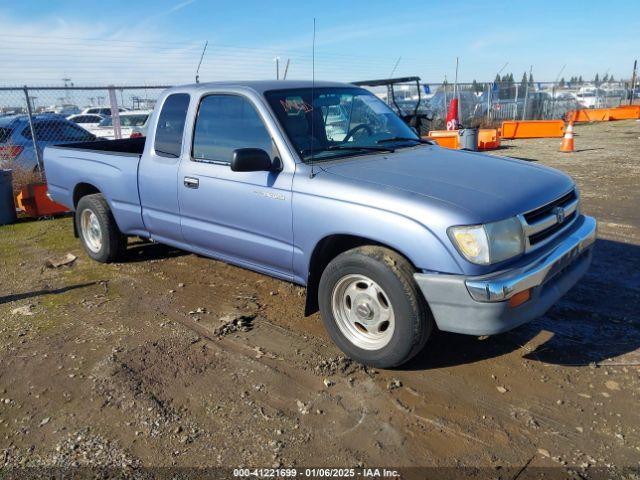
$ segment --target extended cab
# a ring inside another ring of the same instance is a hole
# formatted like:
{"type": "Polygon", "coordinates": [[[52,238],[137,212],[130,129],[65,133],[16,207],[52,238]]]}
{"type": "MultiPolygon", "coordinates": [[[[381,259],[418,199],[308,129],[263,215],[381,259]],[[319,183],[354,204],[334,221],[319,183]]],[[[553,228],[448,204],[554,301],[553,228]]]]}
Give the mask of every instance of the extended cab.
{"type": "Polygon", "coordinates": [[[553,169],[518,160],[444,149],[420,139],[388,106],[366,90],[345,83],[274,81],[200,84],[172,88],[162,93],[150,120],[147,138],[79,143],[45,148],[44,161],[51,197],[75,211],[75,228],[88,255],[101,263],[120,259],[125,250],[127,236],[138,236],[225,261],[307,287],[307,315],[319,309],[330,336],[347,355],[366,364],[389,368],[407,361],[425,345],[433,329],[477,335],[503,333],[544,313],[581,278],[590,264],[596,232],[596,220],[580,213],[578,189],[570,177],[553,169]]]}

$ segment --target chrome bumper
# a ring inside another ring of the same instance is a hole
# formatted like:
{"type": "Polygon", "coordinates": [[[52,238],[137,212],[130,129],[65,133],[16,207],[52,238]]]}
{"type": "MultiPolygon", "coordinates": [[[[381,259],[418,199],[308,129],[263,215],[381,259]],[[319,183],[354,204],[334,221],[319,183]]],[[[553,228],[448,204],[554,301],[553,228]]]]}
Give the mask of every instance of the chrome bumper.
{"type": "Polygon", "coordinates": [[[439,330],[476,335],[490,335],[507,331],[542,315],[580,280],[590,266],[592,255],[592,245],[596,238],[596,221],[592,218],[581,215],[563,239],[551,249],[528,264],[486,275],[470,277],[462,275],[431,273],[415,273],[414,278],[428,303],[439,330]],[[530,300],[512,307],[507,299],[527,289],[531,289],[530,300]]]}
{"type": "Polygon", "coordinates": [[[547,254],[533,263],[520,268],[479,277],[466,278],[465,284],[472,298],[477,301],[484,302],[496,302],[506,300],[520,292],[540,285],[544,282],[549,280],[558,272],[571,263],[573,259],[579,255],[596,240],[596,222],[594,218],[585,216],[583,224],[547,254]]]}

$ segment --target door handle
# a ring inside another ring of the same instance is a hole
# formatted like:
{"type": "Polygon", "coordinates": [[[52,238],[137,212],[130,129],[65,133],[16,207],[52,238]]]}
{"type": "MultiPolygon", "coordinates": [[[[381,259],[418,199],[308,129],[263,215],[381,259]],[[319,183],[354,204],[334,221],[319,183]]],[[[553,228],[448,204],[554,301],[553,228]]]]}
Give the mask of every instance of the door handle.
{"type": "Polygon", "coordinates": [[[184,177],[184,186],[188,188],[195,189],[199,188],[199,180],[198,178],[190,177],[184,177]]]}

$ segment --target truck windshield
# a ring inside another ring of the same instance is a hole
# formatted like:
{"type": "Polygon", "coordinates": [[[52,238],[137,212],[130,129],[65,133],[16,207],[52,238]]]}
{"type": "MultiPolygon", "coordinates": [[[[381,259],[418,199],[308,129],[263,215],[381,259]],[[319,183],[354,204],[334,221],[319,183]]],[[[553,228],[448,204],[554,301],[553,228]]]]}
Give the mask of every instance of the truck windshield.
{"type": "Polygon", "coordinates": [[[367,90],[356,88],[323,87],[314,89],[308,88],[269,91],[265,93],[266,98],[284,130],[304,161],[310,160],[313,156],[314,161],[339,157],[358,155],[375,151],[389,151],[398,148],[414,146],[422,142],[415,132],[408,126],[383,102],[367,90]]]}

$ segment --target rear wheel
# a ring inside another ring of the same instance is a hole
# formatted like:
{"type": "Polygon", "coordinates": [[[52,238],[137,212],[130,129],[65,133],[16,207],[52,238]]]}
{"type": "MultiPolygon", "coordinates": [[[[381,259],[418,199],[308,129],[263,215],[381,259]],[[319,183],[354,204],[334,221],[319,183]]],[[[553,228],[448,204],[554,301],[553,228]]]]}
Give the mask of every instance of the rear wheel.
{"type": "Polygon", "coordinates": [[[390,249],[374,246],[365,246],[350,250],[336,257],[323,272],[319,287],[319,304],[324,324],[335,343],[351,358],[364,364],[384,368],[394,367],[406,362],[421,350],[428,339],[433,328],[433,318],[413,279],[413,268],[405,258],[390,249]]]}
{"type": "Polygon", "coordinates": [[[76,224],[81,242],[87,254],[96,261],[106,263],[116,261],[122,257],[126,249],[126,237],[120,232],[107,202],[101,194],[92,194],[82,197],[78,203],[75,214],[76,224]]]}

